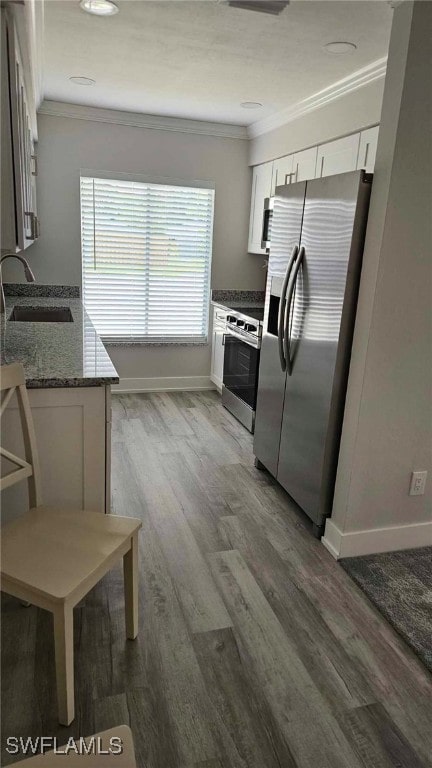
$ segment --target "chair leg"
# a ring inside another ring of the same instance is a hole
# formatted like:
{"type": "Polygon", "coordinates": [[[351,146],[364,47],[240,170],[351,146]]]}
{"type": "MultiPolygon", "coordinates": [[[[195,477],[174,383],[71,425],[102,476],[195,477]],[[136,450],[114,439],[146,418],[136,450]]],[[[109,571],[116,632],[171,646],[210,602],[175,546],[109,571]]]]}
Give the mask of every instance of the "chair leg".
{"type": "Polygon", "coordinates": [[[125,613],[126,629],[126,634],[128,639],[136,639],[138,632],[138,537],[136,533],[131,540],[131,547],[123,558],[124,586],[125,613]]]}
{"type": "Polygon", "coordinates": [[[74,709],[74,668],[73,645],[73,607],[63,604],[55,608],[54,612],[54,628],[56,675],[59,721],[63,725],[70,725],[75,716],[74,709]]]}

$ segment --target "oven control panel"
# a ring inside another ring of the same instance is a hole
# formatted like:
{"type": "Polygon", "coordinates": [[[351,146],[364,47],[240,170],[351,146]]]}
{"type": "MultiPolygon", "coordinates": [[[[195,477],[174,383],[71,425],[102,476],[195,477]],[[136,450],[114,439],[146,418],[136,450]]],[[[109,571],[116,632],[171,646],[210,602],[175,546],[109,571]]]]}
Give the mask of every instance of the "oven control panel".
{"type": "Polygon", "coordinates": [[[257,320],[239,312],[233,312],[227,315],[227,332],[240,339],[246,343],[256,348],[260,348],[261,342],[262,324],[261,320],[257,320]]]}

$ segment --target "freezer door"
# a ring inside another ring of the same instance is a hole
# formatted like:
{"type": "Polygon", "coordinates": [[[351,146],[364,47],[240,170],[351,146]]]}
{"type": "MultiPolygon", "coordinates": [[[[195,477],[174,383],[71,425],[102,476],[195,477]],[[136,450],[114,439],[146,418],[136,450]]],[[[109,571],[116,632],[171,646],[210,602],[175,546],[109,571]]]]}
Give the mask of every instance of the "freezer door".
{"type": "Polygon", "coordinates": [[[310,181],[307,186],[300,247],[301,265],[296,276],[295,286],[291,283],[287,294],[292,296],[291,307],[287,309],[287,327],[289,334],[289,363],[285,395],[277,479],[316,524],[321,525],[325,516],[331,511],[353,331],[370,190],[370,181],[365,181],[365,174],[361,171],[310,181]]]}
{"type": "Polygon", "coordinates": [[[276,188],[274,197],[268,272],[269,276],[284,278],[288,262],[294,246],[299,244],[300,239],[306,186],[306,182],[281,186],[276,188]]]}
{"type": "Polygon", "coordinates": [[[306,182],[276,188],[273,213],[268,275],[260,361],[255,425],[254,448],[255,455],[272,474],[276,477],[278,460],[286,375],[280,356],[281,345],[278,337],[279,319],[284,320],[283,288],[287,286],[286,275],[294,249],[300,241],[306,182]]]}

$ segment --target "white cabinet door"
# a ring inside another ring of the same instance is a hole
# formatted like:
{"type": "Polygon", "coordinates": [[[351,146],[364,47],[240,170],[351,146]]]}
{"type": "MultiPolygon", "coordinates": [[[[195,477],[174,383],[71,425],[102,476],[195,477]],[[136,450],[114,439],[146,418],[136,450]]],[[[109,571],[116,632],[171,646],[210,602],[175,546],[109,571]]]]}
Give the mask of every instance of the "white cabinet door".
{"type": "Polygon", "coordinates": [[[356,170],[359,148],[360,134],[357,133],[320,146],[318,148],[316,171],[316,177],[322,177],[356,170]]]}
{"type": "Polygon", "coordinates": [[[368,173],[372,173],[374,170],[376,155],[379,130],[379,126],[374,126],[372,128],[362,131],[360,135],[360,142],[357,166],[357,169],[365,169],[368,173]]]}
{"type": "Polygon", "coordinates": [[[224,356],[224,339],[225,329],[217,326],[217,327],[213,329],[212,344],[212,352],[211,379],[220,392],[222,388],[224,356]]]}
{"type": "MultiPolygon", "coordinates": [[[[15,231],[12,237],[8,231],[8,241],[2,235],[2,246],[12,250],[22,250],[35,241],[39,233],[36,205],[36,187],[35,183],[36,161],[32,130],[32,121],[24,77],[24,70],[13,18],[7,10],[2,16],[2,44],[7,43],[8,56],[7,69],[5,67],[6,61],[2,60],[2,90],[6,89],[9,95],[8,103],[2,105],[9,113],[7,136],[2,137],[2,162],[8,152],[12,154],[13,174],[13,200],[15,231]]],[[[4,211],[2,207],[2,220],[4,211]]]]}
{"type": "Polygon", "coordinates": [[[317,147],[313,147],[273,161],[272,195],[277,186],[315,178],[317,147]]]}
{"type": "MultiPolygon", "coordinates": [[[[106,475],[109,470],[109,452],[106,445],[107,433],[106,425],[107,415],[105,387],[54,388],[48,389],[29,389],[29,396],[35,428],[41,471],[43,503],[47,505],[102,512],[109,511],[109,501],[106,497],[106,475]]],[[[15,397],[6,410],[2,419],[2,445],[19,456],[25,455],[17,403],[15,397]]],[[[2,491],[2,518],[6,522],[29,508],[27,486],[25,482],[2,491]]]]}
{"type": "Polygon", "coordinates": [[[316,165],[317,151],[318,147],[314,147],[298,152],[293,155],[293,173],[295,174],[292,178],[293,182],[309,180],[315,178],[316,165]]]}
{"type": "Polygon", "coordinates": [[[210,376],[211,380],[216,386],[221,393],[223,376],[224,350],[224,335],[226,331],[226,325],[227,311],[214,305],[213,312],[212,350],[211,355],[211,372],[210,376]]]}
{"type": "Polygon", "coordinates": [[[293,163],[293,155],[289,155],[278,159],[273,162],[273,169],[271,189],[271,196],[273,196],[275,192],[275,188],[278,186],[291,183],[292,179],[293,163]]]}
{"type": "Polygon", "coordinates": [[[248,249],[249,253],[266,254],[266,249],[261,246],[262,239],[264,204],[265,199],[271,196],[273,162],[269,162],[261,165],[255,166],[253,170],[250,221],[248,249]]]}
{"type": "Polygon", "coordinates": [[[0,228],[1,240],[0,246],[2,251],[16,252],[17,246],[17,238],[15,214],[14,176],[12,142],[10,108],[8,75],[9,67],[6,17],[6,8],[0,8],[1,16],[1,43],[0,47],[1,63],[0,71],[1,79],[0,97],[1,101],[0,120],[0,126],[1,152],[0,156],[1,164],[1,192],[0,196],[1,212],[1,224],[0,228]]]}

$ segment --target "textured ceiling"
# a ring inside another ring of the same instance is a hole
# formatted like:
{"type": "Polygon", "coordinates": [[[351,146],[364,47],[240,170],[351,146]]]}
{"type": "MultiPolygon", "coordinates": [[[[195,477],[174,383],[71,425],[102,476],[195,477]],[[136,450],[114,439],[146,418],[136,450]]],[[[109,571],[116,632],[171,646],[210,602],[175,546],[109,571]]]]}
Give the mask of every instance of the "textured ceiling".
{"type": "Polygon", "coordinates": [[[48,0],[45,4],[45,55],[44,94],[46,99],[138,112],[246,125],[289,107],[387,54],[392,14],[389,4],[383,0],[338,0],[293,0],[279,17],[231,8],[218,0],[116,0],[121,11],[114,17],[104,18],[89,15],[80,9],[78,0],[48,0]],[[336,40],[352,41],[358,49],[348,56],[331,56],[323,51],[323,44],[336,40]],[[69,82],[70,76],[85,76],[96,80],[96,86],[84,87],[69,82]],[[263,102],[263,108],[255,111],[242,109],[239,104],[245,101],[263,102]]]}

